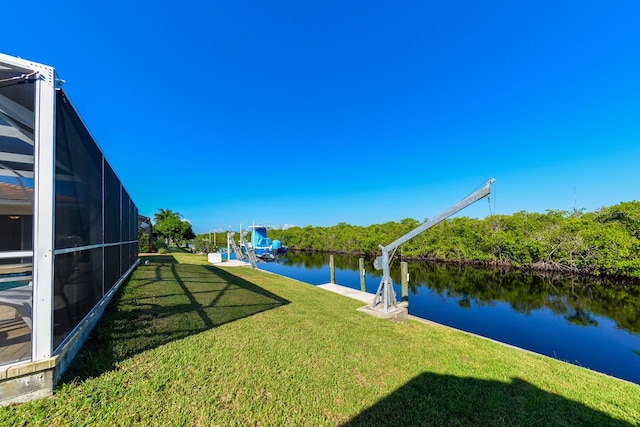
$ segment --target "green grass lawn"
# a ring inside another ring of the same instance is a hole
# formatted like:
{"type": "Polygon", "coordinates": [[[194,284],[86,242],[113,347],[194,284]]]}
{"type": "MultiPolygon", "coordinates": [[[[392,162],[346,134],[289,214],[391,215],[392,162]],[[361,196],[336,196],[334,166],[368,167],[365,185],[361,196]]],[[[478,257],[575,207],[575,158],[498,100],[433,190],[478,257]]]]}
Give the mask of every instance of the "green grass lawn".
{"type": "Polygon", "coordinates": [[[204,256],[176,253],[171,255],[146,257],[111,304],[52,398],[0,409],[0,426],[44,425],[156,425],[160,426],[257,425],[510,425],[573,426],[636,425],[640,423],[640,387],[555,360],[508,347],[441,326],[410,320],[399,322],[377,319],[355,310],[363,304],[304,283],[249,268],[219,268],[208,265],[204,256]]]}

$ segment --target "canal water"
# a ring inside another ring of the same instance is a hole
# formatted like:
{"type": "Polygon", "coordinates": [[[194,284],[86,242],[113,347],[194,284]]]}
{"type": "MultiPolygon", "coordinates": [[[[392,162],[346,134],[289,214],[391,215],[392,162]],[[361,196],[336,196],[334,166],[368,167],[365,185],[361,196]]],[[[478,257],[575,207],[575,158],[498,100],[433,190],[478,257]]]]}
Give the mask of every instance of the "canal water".
{"type": "MultiPolygon", "coordinates": [[[[499,341],[640,384],[640,285],[599,279],[552,275],[542,276],[519,272],[415,262],[409,264],[409,314],[499,341]]],[[[258,268],[315,285],[324,284],[330,281],[329,254],[290,253],[278,263],[260,263],[258,268]]],[[[357,257],[335,255],[336,283],[356,289],[361,289],[357,257]]],[[[372,262],[365,261],[366,291],[375,294],[381,279],[381,273],[373,269],[372,262]]],[[[401,296],[399,262],[392,264],[392,276],[398,300],[401,296]]]]}

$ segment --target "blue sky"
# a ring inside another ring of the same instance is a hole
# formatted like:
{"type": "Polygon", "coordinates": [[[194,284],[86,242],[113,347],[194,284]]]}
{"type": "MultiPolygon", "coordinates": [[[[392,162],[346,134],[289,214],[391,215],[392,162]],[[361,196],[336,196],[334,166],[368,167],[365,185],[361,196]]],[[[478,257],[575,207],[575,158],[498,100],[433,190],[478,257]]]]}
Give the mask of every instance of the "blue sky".
{"type": "Polygon", "coordinates": [[[151,216],[160,208],[175,210],[192,222],[195,233],[259,223],[330,226],[343,221],[361,226],[412,217],[420,220],[437,215],[491,177],[497,178],[490,204],[482,200],[460,214],[482,218],[494,211],[501,214],[579,208],[590,210],[640,198],[640,2],[634,1],[446,2],[420,1],[367,2],[333,1],[125,1],[97,2],[63,1],[5,5],[0,52],[53,66],[66,82],[64,88],[143,214],[151,216]]]}

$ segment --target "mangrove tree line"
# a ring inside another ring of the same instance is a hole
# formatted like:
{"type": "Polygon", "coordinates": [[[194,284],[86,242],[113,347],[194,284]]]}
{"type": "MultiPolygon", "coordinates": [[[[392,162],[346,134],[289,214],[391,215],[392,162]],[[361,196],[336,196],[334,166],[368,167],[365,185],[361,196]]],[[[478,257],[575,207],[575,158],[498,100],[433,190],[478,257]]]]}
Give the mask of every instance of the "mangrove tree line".
{"type": "MultiPolygon", "coordinates": [[[[544,213],[531,213],[522,211],[511,215],[494,215],[481,219],[458,217],[445,221],[404,244],[398,252],[406,258],[512,266],[535,269],[564,270],[599,275],[640,277],[640,201],[633,201],[602,208],[594,212],[550,210],[544,213]]],[[[380,253],[378,245],[385,245],[418,226],[422,222],[408,218],[398,222],[390,222],[363,227],[342,223],[329,227],[294,227],[283,230],[270,230],[270,237],[281,239],[291,250],[310,251],[328,251],[373,256],[380,253]]]]}

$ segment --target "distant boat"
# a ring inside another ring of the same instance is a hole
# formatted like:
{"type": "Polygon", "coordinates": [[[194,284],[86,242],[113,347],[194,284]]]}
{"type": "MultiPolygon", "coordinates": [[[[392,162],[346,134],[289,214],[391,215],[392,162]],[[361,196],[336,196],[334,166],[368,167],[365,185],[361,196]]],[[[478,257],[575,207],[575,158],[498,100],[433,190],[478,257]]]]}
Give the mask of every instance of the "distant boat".
{"type": "Polygon", "coordinates": [[[254,225],[249,227],[251,230],[251,242],[247,242],[251,250],[252,249],[256,256],[264,261],[277,260],[279,256],[287,254],[287,247],[282,245],[281,241],[277,239],[272,240],[267,235],[267,229],[272,229],[275,227],[260,225],[254,225]]]}

